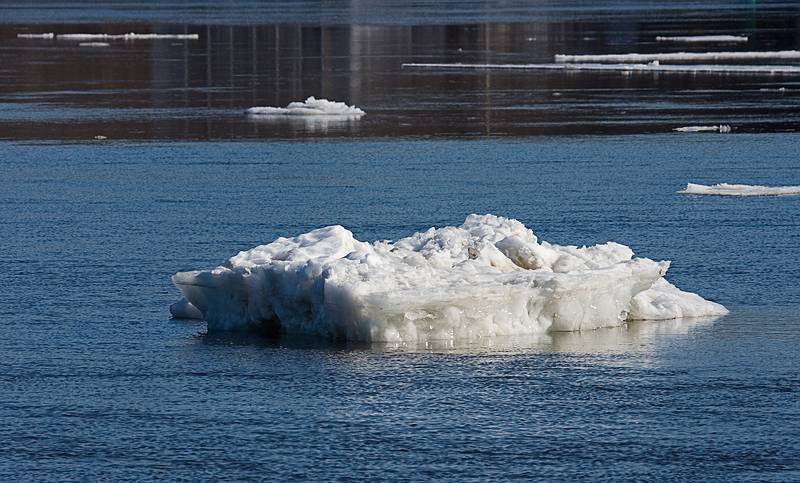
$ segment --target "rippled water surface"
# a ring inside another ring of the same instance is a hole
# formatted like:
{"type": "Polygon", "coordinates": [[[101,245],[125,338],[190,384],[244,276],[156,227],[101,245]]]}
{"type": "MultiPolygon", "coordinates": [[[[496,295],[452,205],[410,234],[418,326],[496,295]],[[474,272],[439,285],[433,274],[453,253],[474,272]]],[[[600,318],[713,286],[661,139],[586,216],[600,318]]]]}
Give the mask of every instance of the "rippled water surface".
{"type": "Polygon", "coordinates": [[[800,480],[800,266],[800,197],[726,198],[675,194],[689,182],[800,185],[797,76],[521,72],[408,70],[403,62],[551,62],[554,54],[793,49],[800,47],[800,7],[794,2],[516,2],[347,2],[194,2],[4,2],[0,8],[0,392],[0,480],[373,480],[800,480]],[[361,240],[394,239],[431,226],[459,225],[469,213],[492,213],[519,219],[545,240],[561,244],[625,243],[641,256],[671,260],[670,280],[732,309],[720,319],[633,323],[621,328],[421,346],[363,345],[297,338],[268,339],[244,334],[208,334],[203,323],[169,320],[168,306],[180,296],[168,279],[176,271],[214,266],[240,250],[326,225],[343,224],[361,240]],[[280,105],[312,95],[349,102],[368,111],[360,121],[247,118],[242,110],[253,105],[280,105]],[[110,41],[109,47],[82,47],[68,40],[16,38],[19,33],[153,32],[198,34],[198,40],[110,41]],[[655,35],[748,34],[745,45],[674,45],[655,42],[655,35]],[[730,134],[671,132],[676,126],[730,124],[730,134]]]}
{"type": "Polygon", "coordinates": [[[656,136],[534,138],[510,141],[338,141],[330,142],[1,144],[0,185],[0,254],[3,264],[0,340],[0,419],[2,423],[0,479],[148,478],[282,479],[293,478],[529,479],[622,478],[698,479],[798,479],[800,470],[797,344],[800,340],[799,268],[792,262],[800,245],[800,197],[741,199],[676,195],[686,180],[709,182],[724,180],[770,184],[799,180],[795,134],[684,135],[676,133],[656,136]],[[719,320],[636,323],[625,328],[419,347],[341,345],[320,341],[205,334],[205,325],[169,320],[167,306],[179,297],[167,278],[175,271],[215,265],[243,248],[327,224],[342,223],[363,239],[394,238],[431,226],[459,224],[469,212],[495,212],[519,218],[546,241],[589,244],[613,240],[630,245],[641,255],[674,260],[669,277],[680,286],[726,304],[733,313],[719,320]]]}

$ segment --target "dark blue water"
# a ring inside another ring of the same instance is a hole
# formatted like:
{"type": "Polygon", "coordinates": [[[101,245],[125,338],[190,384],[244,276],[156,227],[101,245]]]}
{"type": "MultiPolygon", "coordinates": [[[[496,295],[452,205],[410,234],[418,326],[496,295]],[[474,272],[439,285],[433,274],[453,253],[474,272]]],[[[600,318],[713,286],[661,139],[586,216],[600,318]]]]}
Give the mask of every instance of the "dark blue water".
{"type": "Polygon", "coordinates": [[[687,181],[800,185],[799,136],[791,134],[677,134],[615,137],[546,137],[481,141],[395,139],[286,142],[134,143],[0,143],[0,480],[261,479],[437,479],[450,480],[525,479],[800,480],[800,297],[797,255],[800,244],[800,197],[741,199],[676,195],[687,181]],[[639,255],[674,261],[668,277],[679,286],[725,304],[733,313],[718,320],[636,323],[624,328],[428,348],[334,344],[323,341],[206,334],[204,324],[170,321],[167,308],[179,295],[167,279],[175,271],[213,266],[242,249],[328,224],[342,223],[362,239],[396,238],[427,227],[458,224],[471,212],[517,217],[548,242],[581,244],[613,240],[632,246],[639,255]]]}

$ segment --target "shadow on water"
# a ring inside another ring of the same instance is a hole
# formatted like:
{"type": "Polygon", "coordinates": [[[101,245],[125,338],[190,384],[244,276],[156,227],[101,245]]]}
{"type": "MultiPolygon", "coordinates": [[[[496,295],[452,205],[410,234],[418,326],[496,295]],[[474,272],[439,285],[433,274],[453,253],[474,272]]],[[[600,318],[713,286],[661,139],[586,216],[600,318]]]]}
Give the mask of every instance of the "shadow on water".
{"type": "Polygon", "coordinates": [[[623,326],[576,332],[551,332],[543,334],[512,336],[500,336],[471,341],[457,340],[442,340],[417,343],[355,342],[294,335],[271,335],[249,332],[206,332],[195,335],[195,341],[204,345],[223,347],[251,347],[273,349],[328,351],[363,351],[397,353],[451,353],[458,354],[481,353],[547,353],[602,354],[646,353],[653,351],[660,341],[677,337],[684,337],[695,331],[710,327],[721,317],[690,318],[661,321],[632,321],[623,326]]]}

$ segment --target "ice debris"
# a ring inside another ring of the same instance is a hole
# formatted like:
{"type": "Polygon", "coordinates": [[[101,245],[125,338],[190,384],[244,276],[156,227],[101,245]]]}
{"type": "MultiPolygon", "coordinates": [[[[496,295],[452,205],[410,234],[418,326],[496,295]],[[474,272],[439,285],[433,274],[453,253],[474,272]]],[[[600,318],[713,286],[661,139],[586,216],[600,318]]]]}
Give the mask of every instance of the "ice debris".
{"type": "Polygon", "coordinates": [[[738,35],[701,35],[697,36],[656,36],[656,42],[672,42],[695,43],[708,43],[717,42],[721,43],[746,42],[750,39],[746,36],[738,35]]]}
{"type": "Polygon", "coordinates": [[[672,130],[679,132],[695,133],[698,132],[709,132],[730,133],[732,129],[730,125],[712,125],[710,126],[688,126],[675,128],[672,130]]]}
{"type": "Polygon", "coordinates": [[[559,63],[537,64],[476,64],[454,63],[402,63],[403,68],[425,69],[500,70],[532,70],[555,71],[588,71],[638,73],[684,73],[695,74],[699,73],[724,74],[800,74],[800,65],[761,65],[701,64],[685,65],[671,64],[662,64],[657,60],[653,60],[646,63],[639,64],[617,63],[559,63]]]}
{"type": "Polygon", "coordinates": [[[655,61],[699,61],[744,60],[785,59],[800,59],[800,50],[786,50],[784,51],[709,52],[692,53],[688,52],[642,54],[638,53],[589,55],[567,55],[559,54],[555,55],[555,62],[560,63],[643,63],[655,61]]]}
{"type": "Polygon", "coordinates": [[[84,42],[77,44],[81,47],[109,47],[110,45],[109,43],[105,42],[84,42]]]}
{"type": "Polygon", "coordinates": [[[45,33],[31,34],[21,33],[17,34],[17,38],[24,39],[55,39],[55,34],[51,32],[49,33],[45,33]]]}
{"type": "Polygon", "coordinates": [[[326,99],[317,99],[312,96],[301,102],[297,101],[289,103],[286,107],[252,107],[246,110],[246,113],[252,115],[263,115],[272,116],[276,115],[309,116],[318,116],[325,115],[357,117],[366,114],[363,110],[354,106],[350,106],[343,102],[330,101],[326,99]]]}
{"type": "Polygon", "coordinates": [[[705,195],[734,196],[777,196],[800,195],[800,186],[769,186],[723,183],[711,185],[705,185],[692,183],[688,183],[686,189],[677,192],[682,194],[705,195]]]}
{"type": "Polygon", "coordinates": [[[48,39],[71,40],[149,40],[172,39],[195,40],[199,39],[199,34],[169,34],[147,33],[136,33],[110,34],[100,33],[94,34],[86,33],[64,34],[57,34],[50,32],[51,33],[31,34],[17,34],[17,38],[26,39],[48,39]]]}
{"type": "Polygon", "coordinates": [[[460,227],[433,228],[396,241],[361,242],[340,225],[322,228],[291,238],[282,238],[231,257],[224,265],[212,269],[176,273],[171,279],[186,298],[171,308],[173,315],[202,316],[211,331],[250,329],[351,340],[418,343],[436,340],[471,340],[494,336],[582,330],[621,325],[628,320],[710,316],[728,313],[724,306],[681,291],[662,279],[670,263],[635,257],[629,247],[611,242],[589,247],[560,246],[541,241],[519,221],[492,215],[469,215],[460,227]]]}

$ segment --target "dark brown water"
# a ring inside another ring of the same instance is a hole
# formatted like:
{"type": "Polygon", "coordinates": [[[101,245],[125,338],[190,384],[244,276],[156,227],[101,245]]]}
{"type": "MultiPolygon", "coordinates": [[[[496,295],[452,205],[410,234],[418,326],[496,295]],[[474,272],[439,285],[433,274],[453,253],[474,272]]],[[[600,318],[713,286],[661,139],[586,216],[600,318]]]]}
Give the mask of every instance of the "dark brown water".
{"type": "Polygon", "coordinates": [[[5,5],[0,26],[0,139],[91,139],[98,134],[113,139],[215,139],[338,136],[368,137],[425,136],[520,136],[544,134],[609,134],[666,132],[684,125],[729,124],[737,132],[780,132],[800,129],[800,76],[751,74],[640,74],[577,72],[422,71],[401,68],[407,62],[551,63],[555,54],[737,50],[756,51],[800,48],[800,6],[792,2],[673,2],[665,6],[658,2],[550,2],[538,6],[520,2],[425,2],[412,9],[397,2],[308,2],[269,3],[239,2],[172,2],[161,5],[115,1],[100,9],[81,2],[54,2],[46,7],[17,2],[5,5]],[[356,121],[309,119],[252,119],[242,113],[248,106],[281,106],[312,95],[363,107],[368,116],[356,121]],[[77,41],[16,38],[17,33],[74,33],[197,33],[199,40],[111,40],[109,47],[84,47],[77,41]],[[654,41],[657,35],[748,34],[747,44],[677,44],[654,41]]]}

